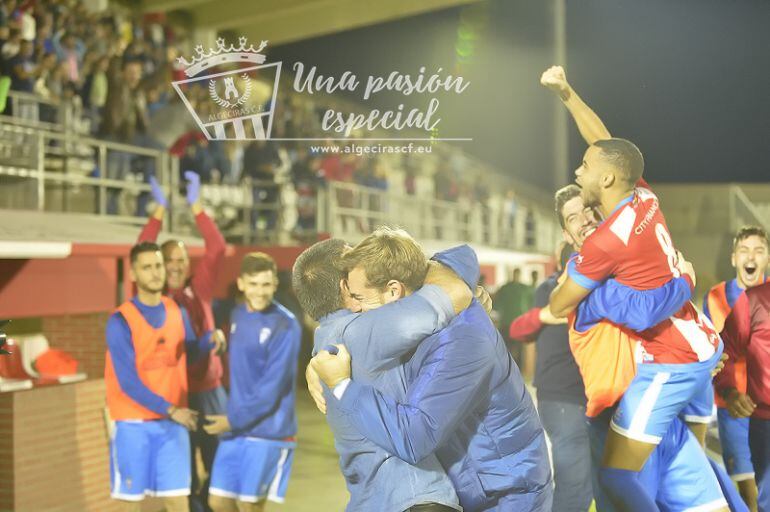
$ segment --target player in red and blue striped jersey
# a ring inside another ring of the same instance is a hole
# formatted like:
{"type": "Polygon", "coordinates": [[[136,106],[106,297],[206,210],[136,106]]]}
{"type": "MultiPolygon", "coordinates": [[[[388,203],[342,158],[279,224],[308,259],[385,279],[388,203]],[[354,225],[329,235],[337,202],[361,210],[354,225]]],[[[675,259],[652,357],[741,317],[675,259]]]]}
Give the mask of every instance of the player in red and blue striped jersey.
{"type": "MultiPolygon", "coordinates": [[[[554,316],[564,316],[574,310],[582,299],[609,277],[614,277],[618,283],[637,290],[654,290],[681,275],[677,265],[680,257],[673,245],[656,196],[642,179],[644,160],[638,148],[629,141],[612,137],[599,118],[586,106],[569,85],[562,68],[552,68],[543,74],[542,83],[557,91],[576,120],[581,133],[590,145],[576,174],[586,206],[598,208],[605,221],[586,239],[578,257],[568,266],[568,278],[552,293],[550,307],[554,316]]],[[[635,377],[623,397],[613,418],[600,474],[601,483],[618,507],[633,511],[659,511],[654,499],[639,481],[639,472],[676,417],[681,416],[689,423],[703,423],[696,431],[703,440],[713,405],[711,374],[721,355],[722,343],[709,321],[700,315],[694,305],[688,301],[675,315],[657,325],[638,334],[642,345],[641,363],[635,377]]],[[[701,505],[700,510],[727,510],[727,502],[722,498],[701,505]]]]}

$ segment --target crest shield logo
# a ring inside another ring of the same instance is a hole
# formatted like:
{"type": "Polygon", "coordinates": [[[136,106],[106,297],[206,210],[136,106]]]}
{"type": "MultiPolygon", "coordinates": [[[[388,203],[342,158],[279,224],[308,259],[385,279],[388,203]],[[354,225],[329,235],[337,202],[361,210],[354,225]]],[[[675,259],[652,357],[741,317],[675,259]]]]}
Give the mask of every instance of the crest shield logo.
{"type": "Polygon", "coordinates": [[[190,62],[181,56],[178,60],[184,67],[188,79],[172,82],[173,86],[208,140],[264,140],[270,138],[281,66],[281,62],[264,64],[265,56],[260,53],[267,45],[267,41],[262,41],[257,49],[248,44],[245,37],[240,37],[238,48],[231,44],[228,48],[223,38],[217,39],[217,48],[206,51],[199,44],[195,49],[197,54],[190,62]]]}

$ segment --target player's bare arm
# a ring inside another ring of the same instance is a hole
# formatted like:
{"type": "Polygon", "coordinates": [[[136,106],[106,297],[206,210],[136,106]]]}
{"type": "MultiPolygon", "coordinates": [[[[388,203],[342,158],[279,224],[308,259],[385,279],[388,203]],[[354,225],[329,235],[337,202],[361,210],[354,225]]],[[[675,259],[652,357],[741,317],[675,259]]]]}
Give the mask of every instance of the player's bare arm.
{"type": "Polygon", "coordinates": [[[556,318],[561,318],[565,317],[575,310],[579,304],[591,291],[579,285],[568,276],[568,277],[555,288],[550,297],[549,306],[551,315],[556,318]]]}
{"type": "Polygon", "coordinates": [[[568,83],[564,69],[560,66],[552,66],[543,73],[540,80],[542,85],[557,93],[571,114],[584,140],[590,145],[599,140],[611,138],[611,134],[598,116],[580,97],[568,83]]]}
{"type": "Polygon", "coordinates": [[[454,271],[442,264],[434,261],[430,261],[427,274],[425,280],[425,284],[430,284],[439,286],[451,299],[455,313],[458,314],[469,306],[473,298],[473,293],[466,284],[454,271]]]}

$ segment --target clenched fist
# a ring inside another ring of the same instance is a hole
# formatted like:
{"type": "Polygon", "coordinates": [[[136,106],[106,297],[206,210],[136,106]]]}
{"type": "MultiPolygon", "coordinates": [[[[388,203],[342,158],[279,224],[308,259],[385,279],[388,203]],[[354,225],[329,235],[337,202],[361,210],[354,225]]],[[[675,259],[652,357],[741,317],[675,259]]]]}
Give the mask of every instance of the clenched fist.
{"type": "Polygon", "coordinates": [[[552,66],[543,73],[540,80],[541,84],[546,87],[559,94],[563,98],[569,91],[569,86],[564,69],[560,66],[552,66]]]}

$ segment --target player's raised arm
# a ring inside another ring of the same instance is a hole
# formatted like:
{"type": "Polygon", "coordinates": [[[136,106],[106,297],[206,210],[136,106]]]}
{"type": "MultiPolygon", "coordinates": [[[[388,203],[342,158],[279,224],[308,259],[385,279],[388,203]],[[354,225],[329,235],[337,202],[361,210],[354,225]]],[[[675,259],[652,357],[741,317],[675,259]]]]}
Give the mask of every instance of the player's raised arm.
{"type": "Polygon", "coordinates": [[[599,140],[611,138],[611,134],[598,116],[580,97],[568,83],[564,69],[560,66],[552,66],[541,75],[541,84],[557,93],[571,114],[584,140],[590,145],[599,140]]]}

